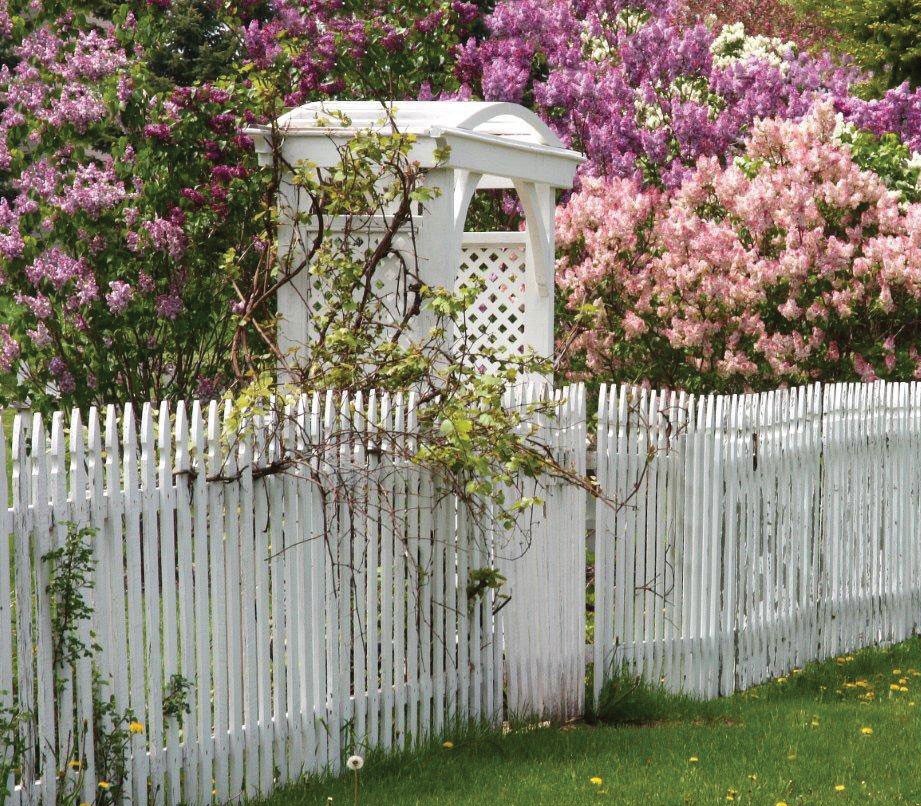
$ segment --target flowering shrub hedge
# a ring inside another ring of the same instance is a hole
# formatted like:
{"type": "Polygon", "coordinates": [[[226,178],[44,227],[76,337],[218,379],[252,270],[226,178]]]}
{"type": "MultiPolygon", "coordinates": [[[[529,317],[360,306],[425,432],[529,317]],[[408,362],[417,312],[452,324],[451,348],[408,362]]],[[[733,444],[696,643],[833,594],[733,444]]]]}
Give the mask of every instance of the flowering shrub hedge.
{"type": "Polygon", "coordinates": [[[573,366],[597,378],[639,379],[691,389],[726,390],[767,387],[821,378],[860,379],[921,377],[921,358],[918,351],[921,317],[921,203],[906,201],[880,175],[857,164],[872,162],[896,184],[901,179],[913,187],[919,173],[899,144],[870,148],[841,126],[831,106],[825,103],[799,123],[774,119],[756,122],[742,156],[725,168],[714,157],[704,157],[676,190],[644,189],[635,178],[588,179],[559,216],[559,237],[566,256],[561,260],[559,280],[575,323],[570,337],[573,366]]]}
{"type": "Polygon", "coordinates": [[[904,88],[871,105],[850,97],[855,83],[866,78],[859,71],[826,55],[813,55],[776,36],[748,35],[741,23],[707,25],[695,19],[692,8],[666,0],[554,0],[503,0],[485,21],[490,34],[481,42],[468,41],[457,62],[460,79],[487,98],[532,103],[567,143],[584,150],[589,158],[582,175],[632,177],[660,186],[676,187],[700,157],[715,156],[723,159],[736,150],[756,119],[769,116],[798,119],[818,100],[831,98],[846,115],[877,132],[895,132],[914,140],[921,134],[920,97],[904,88]]]}
{"type": "MultiPolygon", "coordinates": [[[[914,373],[914,296],[894,282],[872,285],[872,274],[820,276],[843,241],[857,266],[873,240],[894,234],[862,218],[884,202],[858,195],[840,215],[861,224],[818,223],[803,212],[807,190],[824,193],[801,161],[811,149],[851,167],[839,180],[875,182],[902,231],[891,249],[909,249],[918,173],[909,151],[921,151],[921,92],[902,85],[871,101],[854,94],[865,74],[816,51],[825,32],[785,19],[781,4],[723,3],[716,20],[700,18],[709,8],[689,0],[502,0],[483,18],[476,4],[459,0],[412,0],[406,3],[306,0],[209,4],[207,0],[115,0],[105,3],[0,0],[0,259],[0,398],[41,404],[210,396],[274,363],[266,346],[274,315],[271,290],[278,274],[272,209],[278,173],[257,170],[244,126],[273,119],[286,107],[321,97],[486,97],[531,105],[571,144],[587,152],[581,191],[562,212],[564,323],[571,368],[605,377],[643,377],[694,386],[737,386],[849,373],[914,373]],[[726,196],[734,185],[752,209],[773,210],[785,239],[801,231],[813,250],[805,256],[788,243],[749,241],[758,227],[726,196]],[[845,312],[820,295],[833,292],[875,323],[903,322],[901,329],[848,335],[845,312]],[[756,155],[769,131],[797,131],[802,148],[786,162],[756,155]],[[733,294],[716,302],[696,290],[731,285],[750,290],[745,309],[733,294]],[[201,61],[169,58],[178,42],[210,42],[201,61]],[[758,273],[766,261],[778,261],[786,292],[758,273]],[[857,128],[826,132],[833,109],[857,128]],[[805,259],[807,279],[784,276],[805,259]],[[804,125],[797,125],[816,103],[829,103],[804,125]],[[780,192],[792,175],[801,198],[780,192]],[[828,322],[814,312],[818,299],[833,314],[828,322]]],[[[495,208],[475,212],[495,226],[495,208]]]]}
{"type": "Polygon", "coordinates": [[[402,97],[424,91],[442,92],[457,86],[445,64],[454,43],[467,36],[477,8],[470,3],[413,1],[394,8],[385,3],[278,0],[270,4],[224,3],[212,7],[211,27],[231,42],[225,61],[215,60],[210,78],[185,87],[151,55],[173,48],[180,16],[171,0],[94,3],[0,0],[0,30],[11,64],[0,69],[0,257],[4,323],[0,329],[0,398],[42,403],[161,399],[211,395],[264,358],[250,342],[254,323],[271,321],[271,302],[263,292],[272,283],[274,224],[271,212],[275,176],[257,170],[248,138],[241,131],[249,123],[272,120],[287,106],[335,94],[402,97]]]}

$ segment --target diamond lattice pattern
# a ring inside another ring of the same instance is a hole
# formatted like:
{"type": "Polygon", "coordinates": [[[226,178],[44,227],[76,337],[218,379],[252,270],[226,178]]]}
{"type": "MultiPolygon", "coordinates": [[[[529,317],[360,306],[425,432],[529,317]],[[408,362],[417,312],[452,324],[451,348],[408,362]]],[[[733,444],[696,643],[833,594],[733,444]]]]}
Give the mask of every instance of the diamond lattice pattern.
{"type": "Polygon", "coordinates": [[[524,244],[468,244],[463,247],[457,282],[459,289],[478,276],[485,281],[485,286],[466,315],[466,327],[469,351],[475,353],[486,346],[512,354],[521,354],[525,349],[524,326],[524,298],[526,271],[526,254],[524,244]]]}

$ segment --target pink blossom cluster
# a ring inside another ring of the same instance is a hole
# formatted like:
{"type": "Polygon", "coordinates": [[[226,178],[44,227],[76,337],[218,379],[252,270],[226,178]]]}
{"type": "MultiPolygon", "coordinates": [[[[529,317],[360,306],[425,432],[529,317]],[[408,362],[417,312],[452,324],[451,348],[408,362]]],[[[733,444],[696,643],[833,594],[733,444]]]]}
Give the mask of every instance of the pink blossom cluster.
{"type": "Polygon", "coordinates": [[[21,352],[21,349],[17,341],[11,336],[8,324],[0,324],[0,371],[5,372],[15,371],[17,364],[17,360],[21,352]]]}
{"type": "Polygon", "coordinates": [[[755,123],[741,158],[725,167],[714,157],[701,157],[692,172],[673,190],[644,189],[635,178],[588,179],[558,215],[558,239],[565,255],[558,263],[558,282],[567,299],[572,331],[564,336],[573,373],[699,388],[743,389],[829,378],[921,377],[921,361],[917,349],[921,316],[921,204],[906,204],[873,172],[861,169],[835,134],[838,123],[832,105],[820,104],[800,122],[768,118],[755,123]]]}
{"type": "Polygon", "coordinates": [[[10,13],[8,0],[0,0],[0,38],[8,38],[11,36],[13,28],[13,21],[10,13]]]}

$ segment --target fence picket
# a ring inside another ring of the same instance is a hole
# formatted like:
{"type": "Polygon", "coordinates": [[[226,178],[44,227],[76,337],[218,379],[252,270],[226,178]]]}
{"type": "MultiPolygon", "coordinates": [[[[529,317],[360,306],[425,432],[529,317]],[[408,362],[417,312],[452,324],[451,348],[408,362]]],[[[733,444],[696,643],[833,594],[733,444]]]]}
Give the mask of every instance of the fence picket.
{"type": "Polygon", "coordinates": [[[156,493],[156,450],[152,411],[149,402],[142,407],[140,437],[140,464],[142,547],[142,569],[144,593],[144,627],[146,658],[146,694],[148,709],[146,720],[146,734],[149,744],[150,787],[155,806],[165,803],[165,774],[163,754],[163,685],[161,656],[160,581],[159,555],[160,551],[157,515],[159,502],[156,493]]]}

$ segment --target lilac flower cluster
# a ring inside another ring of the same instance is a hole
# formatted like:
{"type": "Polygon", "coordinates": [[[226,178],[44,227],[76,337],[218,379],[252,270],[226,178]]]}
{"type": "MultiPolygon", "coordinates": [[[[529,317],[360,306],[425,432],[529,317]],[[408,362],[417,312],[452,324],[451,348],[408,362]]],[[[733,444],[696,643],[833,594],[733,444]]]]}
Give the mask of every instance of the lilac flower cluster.
{"type": "Polygon", "coordinates": [[[65,395],[76,404],[124,398],[126,388],[140,400],[217,393],[239,367],[230,361],[231,346],[244,348],[251,335],[235,332],[266,313],[246,304],[268,276],[272,223],[265,209],[272,180],[259,171],[245,127],[270,120],[284,106],[336,94],[414,97],[427,79],[434,85],[421,91],[439,93],[459,85],[445,61],[479,18],[478,4],[464,0],[370,0],[362,6],[322,0],[278,0],[211,5],[217,27],[241,41],[215,80],[182,87],[159,73],[149,53],[175,46],[170,0],[107,4],[0,0],[0,35],[8,55],[0,69],[0,178],[9,192],[0,201],[0,283],[10,304],[6,330],[0,331],[0,400],[30,398],[37,403],[65,395]],[[243,295],[247,323],[230,311],[243,295]]]}
{"type": "MultiPolygon", "coordinates": [[[[111,103],[123,104],[130,99],[129,54],[111,32],[74,28],[67,16],[35,27],[12,49],[17,62],[0,68],[0,169],[10,171],[7,181],[15,196],[0,200],[0,282],[7,283],[9,298],[20,307],[17,314],[19,339],[9,324],[0,328],[0,373],[14,373],[19,360],[29,361],[31,373],[47,372],[46,379],[60,395],[74,392],[77,382],[72,368],[84,361],[86,347],[77,347],[84,339],[92,342],[91,327],[100,328],[100,307],[118,317],[140,293],[148,295],[151,311],[159,311],[164,321],[174,320],[182,313],[181,287],[172,271],[163,286],[169,293],[157,295],[158,285],[145,271],[146,283],[133,282],[123,256],[142,241],[178,265],[188,247],[184,213],[174,206],[164,218],[153,210],[142,214],[139,207],[147,207],[143,181],[133,168],[135,149],[132,144],[107,154],[97,147],[100,132],[121,110],[111,103]],[[114,266],[116,279],[105,277],[114,266]]],[[[213,91],[215,103],[230,99],[225,90],[184,90],[151,107],[150,113],[178,122],[182,103],[198,104],[213,91]]],[[[224,162],[223,150],[216,145],[208,170],[224,162]]],[[[0,6],[0,35],[9,28],[3,23],[7,5],[0,6]]],[[[141,128],[140,138],[157,139],[141,128]]],[[[245,175],[235,168],[234,176],[245,175]]]]}
{"type": "Polygon", "coordinates": [[[678,186],[700,157],[724,157],[739,146],[755,120],[763,117],[802,118],[819,98],[832,98],[850,120],[878,132],[894,131],[912,142],[921,136],[921,97],[902,88],[881,101],[866,103],[850,97],[853,84],[863,76],[851,65],[800,52],[794,44],[767,37],[738,38],[741,26],[728,26],[729,34],[699,22],[687,24],[687,8],[669,0],[502,0],[485,22],[491,34],[481,42],[468,41],[458,54],[457,74],[470,91],[487,99],[531,103],[565,141],[588,154],[582,175],[633,177],[669,187],[678,186]]]}
{"type": "Polygon", "coordinates": [[[10,372],[15,366],[21,351],[20,345],[10,334],[9,326],[5,324],[0,324],[0,371],[5,372],[10,372]]]}
{"type": "Polygon", "coordinates": [[[854,97],[838,97],[836,105],[852,123],[877,135],[890,132],[899,134],[904,143],[914,152],[921,152],[921,89],[911,90],[906,83],[887,92],[881,99],[865,100],[854,97]]]}

